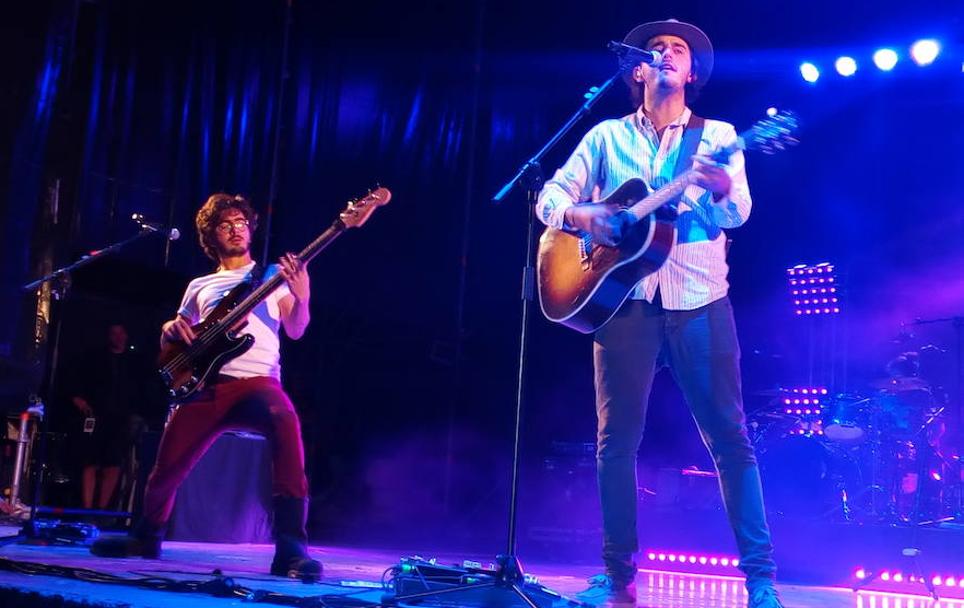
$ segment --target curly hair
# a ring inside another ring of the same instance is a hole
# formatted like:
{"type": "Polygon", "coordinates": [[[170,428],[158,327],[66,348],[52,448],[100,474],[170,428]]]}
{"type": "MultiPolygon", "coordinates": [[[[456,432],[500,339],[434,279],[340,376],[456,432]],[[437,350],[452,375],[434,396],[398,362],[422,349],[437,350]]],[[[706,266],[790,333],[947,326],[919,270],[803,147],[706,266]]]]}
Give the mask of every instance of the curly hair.
{"type": "Polygon", "coordinates": [[[218,192],[211,195],[196,213],[195,223],[197,230],[200,244],[205,254],[214,261],[218,261],[216,233],[217,226],[221,221],[222,213],[231,209],[235,209],[241,212],[249,223],[249,229],[252,235],[257,228],[258,214],[252,206],[249,200],[241,195],[233,195],[222,192],[218,192]]]}

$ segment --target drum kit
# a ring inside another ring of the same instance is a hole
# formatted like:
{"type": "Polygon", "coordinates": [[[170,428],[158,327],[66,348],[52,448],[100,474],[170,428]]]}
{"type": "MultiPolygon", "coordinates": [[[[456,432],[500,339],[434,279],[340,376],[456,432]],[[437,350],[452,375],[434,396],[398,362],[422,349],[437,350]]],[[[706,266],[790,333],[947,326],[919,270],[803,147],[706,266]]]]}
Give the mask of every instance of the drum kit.
{"type": "Polygon", "coordinates": [[[907,351],[886,365],[887,376],[869,381],[862,392],[834,394],[826,388],[814,387],[772,390],[756,393],[770,398],[766,406],[748,415],[748,426],[759,458],[769,509],[779,515],[836,521],[928,525],[961,518],[964,481],[961,456],[947,436],[949,398],[942,388],[921,376],[917,353],[907,351]]]}

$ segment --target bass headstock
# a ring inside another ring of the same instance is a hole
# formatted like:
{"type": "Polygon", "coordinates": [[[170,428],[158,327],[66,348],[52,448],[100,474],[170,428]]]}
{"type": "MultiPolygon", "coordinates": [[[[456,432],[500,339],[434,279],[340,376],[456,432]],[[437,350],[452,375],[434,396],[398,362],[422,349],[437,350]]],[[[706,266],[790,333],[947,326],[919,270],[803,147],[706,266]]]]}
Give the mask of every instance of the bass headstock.
{"type": "Polygon", "coordinates": [[[379,187],[370,191],[364,196],[350,201],[345,209],[339,216],[339,218],[346,228],[355,228],[363,225],[377,208],[386,204],[391,200],[391,193],[386,187],[379,187]]]}

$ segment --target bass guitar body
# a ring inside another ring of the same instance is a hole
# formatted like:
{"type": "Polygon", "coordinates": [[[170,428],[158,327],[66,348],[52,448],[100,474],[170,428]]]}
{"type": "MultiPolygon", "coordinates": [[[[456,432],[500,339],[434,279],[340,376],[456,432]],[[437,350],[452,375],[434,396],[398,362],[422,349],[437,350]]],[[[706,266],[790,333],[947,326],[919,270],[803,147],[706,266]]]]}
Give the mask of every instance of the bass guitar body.
{"type": "Polygon", "coordinates": [[[201,389],[206,381],[216,376],[223,365],[246,352],[254,343],[254,338],[249,334],[237,335],[243,324],[229,330],[219,331],[212,331],[251,291],[249,283],[244,282],[227,294],[204,321],[192,327],[195,336],[202,337],[189,345],[179,342],[167,343],[162,349],[157,360],[162,378],[167,386],[174,401],[182,401],[190,398],[201,389]]]}

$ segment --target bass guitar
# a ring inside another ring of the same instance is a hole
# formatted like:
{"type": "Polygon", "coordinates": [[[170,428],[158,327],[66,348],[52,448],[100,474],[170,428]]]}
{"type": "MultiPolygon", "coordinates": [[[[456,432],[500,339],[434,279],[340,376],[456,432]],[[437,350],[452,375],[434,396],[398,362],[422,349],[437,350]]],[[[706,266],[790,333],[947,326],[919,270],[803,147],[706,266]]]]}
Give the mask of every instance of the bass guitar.
{"type": "MultiPolygon", "coordinates": [[[[167,343],[162,349],[158,359],[158,371],[169,391],[170,397],[176,402],[184,401],[196,393],[225,364],[250,349],[255,339],[249,334],[240,334],[248,314],[283,283],[284,277],[276,273],[256,287],[251,280],[243,281],[233,288],[204,320],[192,327],[196,337],[190,345],[180,342],[167,343]]],[[[389,189],[380,187],[360,198],[350,201],[346,208],[328,228],[297,255],[306,264],[348,229],[362,226],[377,208],[388,203],[391,197],[389,189]]]]}

